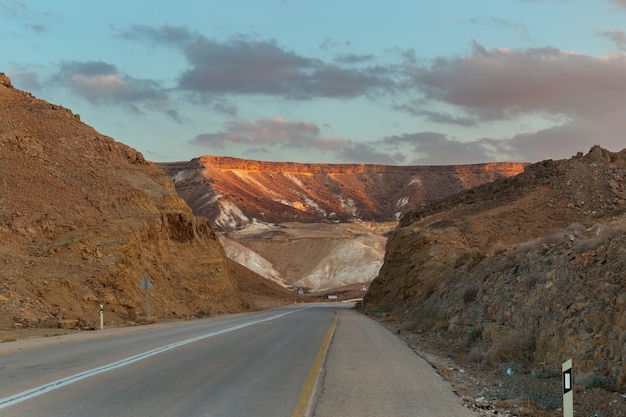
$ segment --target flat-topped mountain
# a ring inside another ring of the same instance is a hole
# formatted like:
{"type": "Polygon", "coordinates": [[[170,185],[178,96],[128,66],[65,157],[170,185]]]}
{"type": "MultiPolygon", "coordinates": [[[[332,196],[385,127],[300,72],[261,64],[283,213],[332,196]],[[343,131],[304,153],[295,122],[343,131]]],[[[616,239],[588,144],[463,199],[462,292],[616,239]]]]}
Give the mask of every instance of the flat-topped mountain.
{"type": "Polygon", "coordinates": [[[527,164],[521,163],[496,163],[449,166],[400,166],[349,164],[309,164],[255,161],[228,157],[204,156],[187,162],[165,163],[158,164],[175,182],[177,191],[187,202],[196,214],[209,218],[217,231],[228,232],[256,222],[267,223],[301,222],[308,223],[386,222],[396,221],[405,213],[425,203],[486,182],[520,173],[527,164]]]}

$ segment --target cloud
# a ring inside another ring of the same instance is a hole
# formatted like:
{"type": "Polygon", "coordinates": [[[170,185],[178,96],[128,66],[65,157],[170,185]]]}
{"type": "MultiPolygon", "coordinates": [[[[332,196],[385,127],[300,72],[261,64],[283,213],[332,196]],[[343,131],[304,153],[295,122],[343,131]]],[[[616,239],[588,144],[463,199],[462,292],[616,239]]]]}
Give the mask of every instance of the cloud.
{"type": "Polygon", "coordinates": [[[427,98],[459,107],[469,114],[475,114],[483,120],[511,119],[523,114],[542,114],[589,118],[602,117],[614,113],[615,109],[626,108],[626,83],[623,75],[626,71],[626,58],[620,54],[598,58],[567,52],[552,48],[541,48],[515,51],[506,49],[488,49],[475,42],[472,55],[464,58],[437,58],[430,68],[414,66],[408,70],[413,86],[427,98]]]}
{"type": "Polygon", "coordinates": [[[373,164],[396,165],[405,161],[404,157],[396,155],[394,156],[379,150],[372,144],[360,142],[348,142],[339,150],[338,154],[341,160],[348,163],[360,163],[373,164]]]}
{"type": "Polygon", "coordinates": [[[518,23],[500,18],[492,16],[487,18],[483,17],[473,18],[469,20],[470,23],[480,25],[492,25],[505,30],[511,30],[519,34],[523,38],[530,41],[530,34],[527,27],[523,24],[518,23]]]}
{"type": "Polygon", "coordinates": [[[39,80],[39,76],[36,72],[19,70],[14,70],[10,72],[10,77],[15,84],[21,86],[19,87],[28,91],[39,91],[43,88],[39,80]]]}
{"type": "Polygon", "coordinates": [[[40,33],[46,31],[46,26],[43,22],[49,23],[56,20],[49,12],[37,12],[27,6],[24,1],[16,0],[10,0],[8,1],[0,1],[0,12],[10,16],[15,19],[21,21],[23,26],[28,30],[36,33],[40,33]]]}
{"type": "Polygon", "coordinates": [[[382,74],[379,68],[374,67],[362,68],[349,68],[302,56],[292,51],[283,49],[273,41],[249,41],[245,39],[236,39],[226,43],[220,43],[206,40],[193,43],[184,50],[190,66],[180,77],[180,87],[185,90],[213,94],[260,94],[295,99],[308,99],[316,97],[350,98],[369,94],[392,87],[394,83],[387,74],[382,74]]]}
{"type": "Polygon", "coordinates": [[[302,121],[287,121],[279,117],[270,119],[263,118],[254,123],[247,121],[230,122],[223,132],[199,134],[191,142],[197,145],[224,148],[230,145],[263,146],[271,146],[304,148],[308,147],[323,150],[336,150],[341,148],[345,142],[340,139],[334,139],[320,137],[320,129],[313,123],[302,121]]]}
{"type": "Polygon", "coordinates": [[[348,98],[371,95],[376,93],[388,91],[396,86],[396,73],[394,68],[373,65],[362,66],[375,61],[374,55],[341,54],[333,64],[320,59],[307,57],[280,46],[276,41],[252,39],[246,36],[238,36],[224,42],[214,41],[184,27],[164,26],[157,28],[148,26],[136,25],[120,34],[124,38],[178,48],[188,61],[188,67],[179,76],[179,86],[183,91],[212,95],[266,95],[301,100],[308,100],[315,97],[348,98]]]}
{"type": "Polygon", "coordinates": [[[338,55],[335,59],[336,62],[342,64],[357,64],[374,61],[375,57],[371,54],[359,54],[347,53],[345,54],[338,55]]]}
{"type": "Polygon", "coordinates": [[[617,5],[617,6],[621,7],[626,8],[626,0],[613,0],[611,1],[617,5]]]}
{"type": "Polygon", "coordinates": [[[462,115],[457,115],[446,112],[437,112],[429,110],[424,110],[424,108],[428,108],[430,105],[422,100],[414,100],[412,103],[396,104],[392,106],[392,108],[417,116],[423,117],[427,120],[436,123],[469,127],[478,126],[478,121],[473,117],[469,117],[462,115]]]}
{"type": "Polygon", "coordinates": [[[605,37],[610,40],[616,45],[618,49],[622,51],[626,51],[626,33],[622,30],[607,30],[599,33],[599,35],[605,37]]]}
{"type": "Polygon", "coordinates": [[[142,113],[141,106],[145,109],[161,111],[177,121],[181,121],[176,111],[168,107],[168,95],[165,89],[156,81],[147,79],[139,79],[120,73],[114,65],[100,61],[65,61],[60,64],[59,69],[52,78],[53,82],[68,88],[76,95],[95,105],[117,105],[125,107],[135,112],[142,113]]]}
{"type": "Polygon", "coordinates": [[[582,121],[573,121],[573,122],[551,127],[537,131],[518,134],[507,140],[493,141],[499,155],[515,156],[515,160],[534,162],[546,159],[546,155],[550,155],[549,159],[564,159],[569,158],[579,152],[587,153],[594,144],[615,152],[622,150],[624,145],[623,133],[626,123],[615,130],[615,126],[605,125],[582,121]]]}
{"type": "Polygon", "coordinates": [[[466,142],[462,142],[448,137],[444,134],[433,132],[421,132],[417,133],[390,136],[383,139],[382,143],[389,145],[401,147],[407,145],[413,153],[411,163],[417,165],[468,164],[482,162],[489,160],[487,143],[482,141],[466,142]]]}
{"type": "Polygon", "coordinates": [[[197,32],[184,27],[167,25],[162,26],[157,29],[151,26],[145,25],[132,25],[130,28],[119,33],[120,37],[127,39],[141,41],[147,41],[155,45],[165,45],[183,46],[193,42],[196,42],[204,38],[197,32]]]}

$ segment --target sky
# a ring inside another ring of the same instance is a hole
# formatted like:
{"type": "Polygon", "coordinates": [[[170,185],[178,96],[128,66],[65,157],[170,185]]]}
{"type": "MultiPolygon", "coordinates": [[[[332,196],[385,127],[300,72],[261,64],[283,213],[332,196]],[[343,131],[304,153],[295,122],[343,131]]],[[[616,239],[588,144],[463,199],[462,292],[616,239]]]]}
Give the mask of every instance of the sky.
{"type": "Polygon", "coordinates": [[[512,161],[530,162],[569,158],[597,144],[615,153],[626,147],[626,0],[312,0],[0,0],[0,71],[9,76],[13,85],[49,102],[69,108],[97,131],[135,148],[148,159],[156,162],[185,161],[204,155],[229,156],[256,160],[310,163],[354,163],[400,165],[444,165],[512,161]]]}

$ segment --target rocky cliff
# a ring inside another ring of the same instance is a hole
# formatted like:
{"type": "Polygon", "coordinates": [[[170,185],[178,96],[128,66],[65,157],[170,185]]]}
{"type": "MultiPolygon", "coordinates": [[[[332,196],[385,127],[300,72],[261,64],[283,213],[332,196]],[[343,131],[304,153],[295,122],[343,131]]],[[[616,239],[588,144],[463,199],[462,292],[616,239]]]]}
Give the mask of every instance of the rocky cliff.
{"type": "Polygon", "coordinates": [[[562,362],[572,357],[575,373],[601,383],[621,387],[626,385],[626,198],[626,150],[615,154],[596,146],[586,155],[580,153],[568,160],[554,161],[550,160],[531,165],[522,174],[482,185],[407,213],[387,243],[384,264],[366,296],[367,312],[389,315],[410,331],[438,332],[472,350],[476,360],[493,364],[506,363],[523,371],[542,369],[558,373],[562,362]]]}
{"type": "Polygon", "coordinates": [[[179,193],[197,214],[209,218],[217,231],[228,232],[254,222],[273,223],[299,222],[306,223],[382,222],[397,221],[400,216],[422,204],[495,179],[514,175],[522,171],[526,163],[498,163],[450,166],[398,166],[347,164],[307,164],[253,161],[227,157],[204,156],[187,162],[157,164],[174,180],[179,193]]]}
{"type": "Polygon", "coordinates": [[[148,276],[154,286],[150,291],[150,314],[156,317],[184,317],[221,311],[238,311],[241,307],[241,299],[222,247],[206,219],[195,216],[182,198],[178,196],[170,179],[138,152],[99,133],[80,121],[79,116],[61,106],[50,104],[12,87],[9,79],[2,74],[0,78],[0,297],[0,326],[91,327],[99,324],[99,305],[103,303],[107,324],[145,320],[145,297],[139,286],[144,276],[148,276]]]}

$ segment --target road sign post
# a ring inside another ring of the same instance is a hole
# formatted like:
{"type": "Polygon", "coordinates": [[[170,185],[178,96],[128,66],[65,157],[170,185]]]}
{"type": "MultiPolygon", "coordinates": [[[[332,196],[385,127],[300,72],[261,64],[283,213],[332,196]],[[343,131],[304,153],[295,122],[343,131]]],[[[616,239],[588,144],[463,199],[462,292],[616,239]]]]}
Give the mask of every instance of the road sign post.
{"type": "Polygon", "coordinates": [[[100,329],[102,330],[104,327],[103,307],[103,304],[101,304],[99,305],[100,309],[100,329]]]}
{"type": "Polygon", "coordinates": [[[153,286],[146,275],[144,277],[140,286],[140,288],[145,289],[145,295],[146,313],[146,317],[149,317],[149,302],[148,289],[153,287],[153,286]]]}
{"type": "Polygon", "coordinates": [[[572,360],[570,359],[562,364],[563,380],[563,407],[564,417],[573,417],[573,392],[572,369],[572,360]]]}

